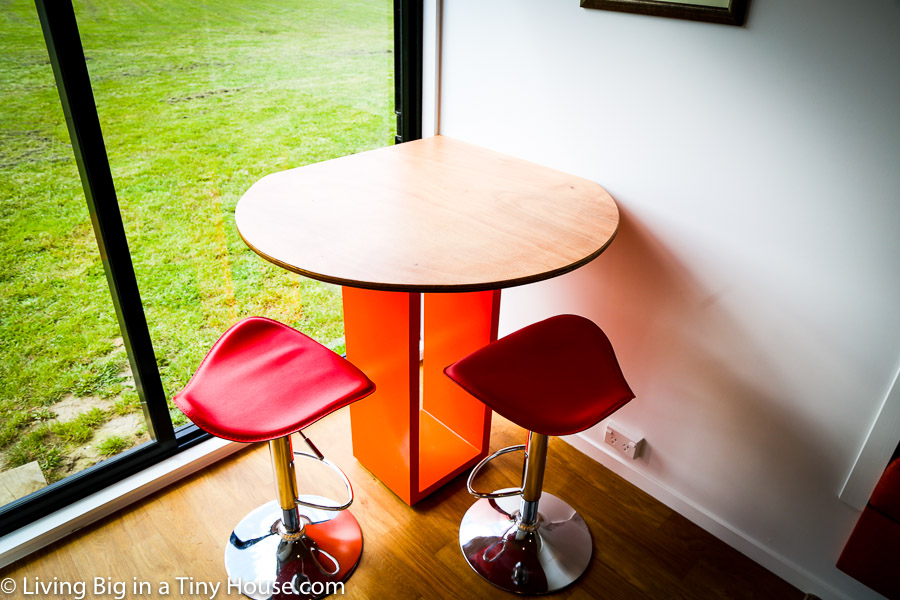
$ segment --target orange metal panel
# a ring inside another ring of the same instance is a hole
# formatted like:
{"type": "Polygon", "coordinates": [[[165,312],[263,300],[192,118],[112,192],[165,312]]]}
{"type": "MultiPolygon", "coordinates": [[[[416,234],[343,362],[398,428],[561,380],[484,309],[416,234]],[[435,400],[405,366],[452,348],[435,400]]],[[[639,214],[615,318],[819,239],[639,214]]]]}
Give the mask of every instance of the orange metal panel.
{"type": "Polygon", "coordinates": [[[347,357],[376,384],[376,392],[350,406],[354,457],[408,504],[415,502],[418,490],[419,400],[419,371],[420,295],[416,293],[374,291],[343,287],[343,300],[347,357]]]}
{"type": "Polygon", "coordinates": [[[463,471],[472,466],[483,457],[480,445],[472,445],[427,412],[420,412],[419,480],[419,498],[424,497],[463,471]]]}
{"type": "Polygon", "coordinates": [[[423,401],[422,408],[436,419],[474,446],[481,447],[485,423],[489,423],[490,415],[484,405],[443,374],[443,368],[497,339],[494,321],[495,304],[499,304],[499,291],[449,294],[425,294],[424,311],[425,332],[423,401]]]}
{"type": "MultiPolygon", "coordinates": [[[[474,454],[464,449],[454,457],[458,466],[486,455],[488,447],[486,441],[490,426],[491,411],[443,374],[443,368],[496,339],[496,319],[499,308],[499,291],[447,294],[426,294],[424,302],[425,343],[424,350],[422,410],[435,420],[464,440],[474,450],[474,454]]],[[[420,480],[424,487],[448,474],[446,465],[454,459],[445,455],[460,447],[456,444],[448,444],[446,448],[421,447],[420,480]]]]}
{"type": "Polygon", "coordinates": [[[354,456],[407,504],[413,504],[476,463],[487,454],[491,412],[482,404],[442,374],[445,366],[496,339],[500,291],[453,294],[426,294],[424,301],[424,357],[421,395],[420,399],[419,337],[421,318],[421,295],[343,287],[345,334],[348,358],[376,383],[376,392],[350,406],[354,456]]]}

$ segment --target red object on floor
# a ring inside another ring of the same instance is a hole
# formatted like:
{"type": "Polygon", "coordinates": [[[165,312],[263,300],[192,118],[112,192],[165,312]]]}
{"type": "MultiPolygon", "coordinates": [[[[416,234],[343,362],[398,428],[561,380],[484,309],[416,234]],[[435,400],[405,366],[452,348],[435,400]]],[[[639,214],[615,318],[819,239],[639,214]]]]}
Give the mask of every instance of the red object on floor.
{"type": "Polygon", "coordinates": [[[272,440],[298,431],[334,411],[370,394],[376,388],[365,374],[345,359],[303,334],[279,322],[261,317],[250,317],[240,321],[223,334],[213,346],[188,384],[174,399],[175,404],[197,425],[215,436],[239,442],[254,442],[272,440]]]}
{"type": "Polygon", "coordinates": [[[480,349],[445,369],[448,376],[499,414],[531,431],[554,436],[573,434],[585,430],[610,415],[635,397],[622,374],[611,344],[601,329],[589,319],[574,315],[560,315],[528,326],[480,349]]]}
{"type": "Polygon", "coordinates": [[[866,507],[863,511],[837,563],[838,568],[872,589],[892,600],[900,600],[900,457],[891,462],[880,479],[866,507]]]}

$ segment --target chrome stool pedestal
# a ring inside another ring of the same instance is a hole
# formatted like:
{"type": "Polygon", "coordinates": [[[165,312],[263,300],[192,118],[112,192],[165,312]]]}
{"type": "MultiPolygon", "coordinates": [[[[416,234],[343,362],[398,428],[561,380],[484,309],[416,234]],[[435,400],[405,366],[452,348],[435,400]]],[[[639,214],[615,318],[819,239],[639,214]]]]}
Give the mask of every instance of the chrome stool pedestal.
{"type": "MultiPolygon", "coordinates": [[[[333,584],[347,579],[358,564],[361,552],[361,531],[358,523],[351,513],[327,513],[323,511],[310,511],[317,514],[308,514],[310,522],[296,539],[286,539],[279,532],[281,521],[281,509],[277,502],[273,501],[259,507],[243,518],[233,531],[225,552],[225,568],[230,582],[245,595],[256,600],[265,600],[272,597],[307,598],[321,597],[336,590],[333,584]]],[[[300,498],[323,501],[319,496],[303,496],[300,498]]]]}
{"type": "Polygon", "coordinates": [[[564,588],[580,577],[586,569],[592,555],[592,540],[590,532],[582,517],[566,502],[550,494],[542,494],[542,482],[546,459],[548,436],[530,431],[528,447],[516,446],[503,449],[486,458],[473,469],[467,483],[470,493],[480,498],[463,516],[459,533],[460,547],[470,567],[482,577],[494,585],[509,592],[525,594],[546,594],[564,588]],[[504,453],[525,450],[526,456],[522,487],[505,489],[487,493],[476,490],[471,485],[478,472],[491,460],[504,453]]]}
{"type": "Polygon", "coordinates": [[[517,515],[517,501],[509,498],[479,500],[465,513],[460,528],[460,546],[469,565],[487,581],[507,591],[525,594],[538,594],[549,593],[565,587],[578,579],[588,566],[592,553],[592,538],[585,522],[571,506],[553,495],[543,494],[537,525],[533,530],[521,529],[517,515]]]}
{"type": "Polygon", "coordinates": [[[277,490],[279,499],[260,506],[244,517],[233,530],[225,552],[225,565],[230,584],[246,596],[258,600],[285,598],[321,598],[339,590],[337,584],[347,579],[358,564],[362,549],[362,533],[358,522],[346,508],[352,503],[353,495],[349,480],[334,464],[324,458],[307,437],[299,432],[314,454],[292,452],[290,435],[269,441],[277,490]],[[318,460],[336,471],[343,478],[350,499],[341,506],[321,496],[296,494],[295,455],[318,460]]]}

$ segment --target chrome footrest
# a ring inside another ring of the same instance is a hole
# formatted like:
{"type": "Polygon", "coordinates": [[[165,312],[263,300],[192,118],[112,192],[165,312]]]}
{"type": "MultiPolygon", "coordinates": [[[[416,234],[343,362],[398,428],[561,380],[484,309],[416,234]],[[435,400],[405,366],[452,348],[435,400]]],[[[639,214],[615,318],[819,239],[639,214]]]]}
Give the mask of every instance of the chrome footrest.
{"type": "Polygon", "coordinates": [[[348,499],[344,504],[338,505],[325,505],[314,503],[297,498],[295,498],[295,503],[299,506],[328,511],[343,511],[350,507],[354,500],[354,496],[352,486],[349,480],[342,470],[335,464],[327,459],[303,433],[299,432],[300,435],[309,447],[313,454],[296,450],[292,453],[296,456],[300,456],[315,460],[327,466],[340,476],[346,488],[348,499]]]}
{"type": "Polygon", "coordinates": [[[474,479],[483,467],[496,458],[505,454],[517,451],[526,451],[526,445],[517,445],[504,448],[495,452],[481,460],[473,469],[468,477],[466,485],[469,493],[478,498],[483,498],[494,499],[514,496],[522,494],[521,483],[518,488],[510,489],[503,491],[483,492],[474,489],[472,484],[474,479]]]}

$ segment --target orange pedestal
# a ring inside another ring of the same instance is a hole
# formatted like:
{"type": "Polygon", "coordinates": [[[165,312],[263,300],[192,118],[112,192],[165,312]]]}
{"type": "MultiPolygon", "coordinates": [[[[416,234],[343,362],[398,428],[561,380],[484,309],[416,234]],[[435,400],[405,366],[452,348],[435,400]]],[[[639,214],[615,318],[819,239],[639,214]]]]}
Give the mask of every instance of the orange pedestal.
{"type": "Polygon", "coordinates": [[[412,505],[481,460],[488,452],[491,410],[443,375],[444,367],[496,339],[500,294],[499,290],[467,293],[428,294],[377,291],[343,287],[343,298],[347,358],[367,374],[376,384],[376,392],[350,406],[353,452],[357,459],[406,503],[412,505]],[[419,333],[424,337],[424,352],[420,370],[419,333]]]}

